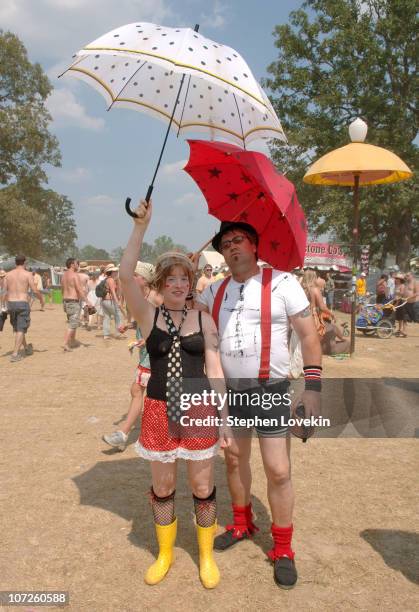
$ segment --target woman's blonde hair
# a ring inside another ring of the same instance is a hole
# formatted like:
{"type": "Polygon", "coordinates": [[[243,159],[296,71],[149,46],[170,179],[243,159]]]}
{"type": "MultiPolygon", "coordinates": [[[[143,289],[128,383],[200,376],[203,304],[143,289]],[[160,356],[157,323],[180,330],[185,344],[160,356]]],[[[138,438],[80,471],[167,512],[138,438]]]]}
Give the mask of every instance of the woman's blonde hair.
{"type": "Polygon", "coordinates": [[[180,266],[188,277],[191,290],[192,289],[194,278],[194,272],[192,263],[188,257],[182,253],[173,251],[165,253],[159,257],[156,263],[155,269],[151,283],[151,286],[159,292],[160,292],[164,285],[167,278],[171,274],[173,267],[180,266]]]}
{"type": "Polygon", "coordinates": [[[307,297],[310,299],[310,289],[316,286],[317,276],[316,272],[313,270],[305,270],[301,281],[301,285],[305,292],[307,297]]]}

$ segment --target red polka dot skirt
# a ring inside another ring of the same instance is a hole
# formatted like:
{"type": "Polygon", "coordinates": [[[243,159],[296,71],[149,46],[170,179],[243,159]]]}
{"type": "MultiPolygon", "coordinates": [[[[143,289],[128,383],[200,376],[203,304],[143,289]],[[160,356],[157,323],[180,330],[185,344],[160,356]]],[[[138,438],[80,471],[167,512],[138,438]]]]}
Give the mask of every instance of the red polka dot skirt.
{"type": "Polygon", "coordinates": [[[215,407],[202,405],[198,406],[192,406],[182,414],[181,424],[173,425],[168,423],[166,401],[145,397],[140,436],[136,445],[136,451],[142,457],[151,461],[172,462],[180,458],[188,460],[202,460],[210,458],[216,455],[218,450],[218,429],[217,422],[218,412],[215,407]]]}

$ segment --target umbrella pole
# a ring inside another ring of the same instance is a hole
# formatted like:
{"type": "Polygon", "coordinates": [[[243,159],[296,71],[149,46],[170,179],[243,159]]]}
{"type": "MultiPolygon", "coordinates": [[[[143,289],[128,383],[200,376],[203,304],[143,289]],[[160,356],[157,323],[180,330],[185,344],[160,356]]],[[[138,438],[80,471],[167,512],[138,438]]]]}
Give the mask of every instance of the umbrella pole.
{"type": "Polygon", "coordinates": [[[356,282],[356,275],[358,260],[359,225],[359,182],[360,178],[359,174],[354,174],[354,181],[353,204],[354,211],[353,222],[353,237],[352,241],[353,259],[353,267],[352,271],[353,281],[352,291],[351,312],[351,325],[350,348],[350,355],[352,356],[355,350],[355,324],[357,303],[356,282]]]}
{"type": "MultiPolygon", "coordinates": [[[[148,203],[151,197],[153,190],[156,177],[163,155],[172,123],[174,118],[178,102],[185,78],[185,72],[182,76],[181,81],[172,112],[163,143],[151,183],[148,188],[145,200],[148,203]]],[[[132,217],[137,217],[136,213],[133,212],[130,207],[131,198],[127,198],[125,204],[126,212],[132,217]]],[[[199,29],[199,24],[196,24],[194,30],[196,33],[199,29]]]]}

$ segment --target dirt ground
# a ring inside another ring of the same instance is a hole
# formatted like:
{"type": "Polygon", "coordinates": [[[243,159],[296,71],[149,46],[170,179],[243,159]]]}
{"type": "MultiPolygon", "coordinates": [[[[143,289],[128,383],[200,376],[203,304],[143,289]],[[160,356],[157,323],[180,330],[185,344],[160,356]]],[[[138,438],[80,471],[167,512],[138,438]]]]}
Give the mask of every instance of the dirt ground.
{"type": "MultiPolygon", "coordinates": [[[[185,482],[185,466],[181,464],[177,493],[178,536],[175,562],[164,582],[154,587],[145,586],[142,575],[156,553],[152,518],[147,496],[150,481],[148,464],[137,457],[131,444],[124,453],[114,452],[101,441],[102,434],[114,430],[126,413],[136,360],[127,352],[128,339],[104,343],[97,330],[79,332],[82,345],[70,355],[61,350],[65,319],[60,306],[48,305],[43,313],[36,303],[28,338],[35,346],[35,354],[18,363],[9,363],[12,335],[9,321],[0,337],[1,471],[1,535],[0,590],[69,590],[71,611],[120,612],[183,610],[225,611],[282,609],[332,611],[418,610],[419,548],[417,501],[418,445],[415,439],[316,438],[306,444],[293,440],[292,459],[296,497],[294,542],[300,582],[292,592],[276,588],[265,553],[270,547],[270,526],[265,479],[255,439],[252,463],[254,477],[253,500],[260,530],[255,539],[216,556],[223,578],[215,591],[205,591],[199,582],[192,499],[185,482]]],[[[407,338],[382,339],[357,337],[357,355],[351,360],[324,359],[325,376],[394,377],[417,377],[419,358],[419,325],[410,325],[407,338]]],[[[222,454],[215,464],[220,526],[231,519],[222,454]]],[[[133,443],[138,429],[129,436],[133,443]]],[[[25,610],[43,610],[33,605],[25,610]]]]}

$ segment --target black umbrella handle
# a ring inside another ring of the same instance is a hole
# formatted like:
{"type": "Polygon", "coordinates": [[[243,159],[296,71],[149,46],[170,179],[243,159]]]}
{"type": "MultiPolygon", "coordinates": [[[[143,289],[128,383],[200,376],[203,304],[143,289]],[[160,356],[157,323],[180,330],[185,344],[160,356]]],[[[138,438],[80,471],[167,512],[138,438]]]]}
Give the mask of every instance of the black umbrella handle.
{"type": "MultiPolygon", "coordinates": [[[[138,215],[130,208],[131,198],[127,197],[125,204],[125,209],[128,215],[132,217],[133,218],[138,218],[138,215]]],[[[145,201],[147,205],[150,200],[152,193],[153,189],[153,185],[150,185],[147,192],[146,196],[145,201]]]]}

